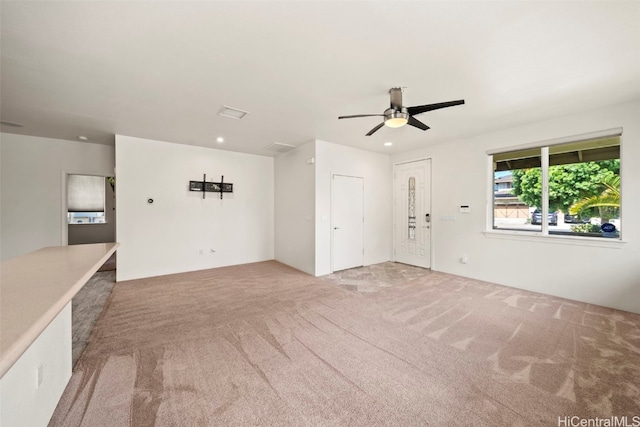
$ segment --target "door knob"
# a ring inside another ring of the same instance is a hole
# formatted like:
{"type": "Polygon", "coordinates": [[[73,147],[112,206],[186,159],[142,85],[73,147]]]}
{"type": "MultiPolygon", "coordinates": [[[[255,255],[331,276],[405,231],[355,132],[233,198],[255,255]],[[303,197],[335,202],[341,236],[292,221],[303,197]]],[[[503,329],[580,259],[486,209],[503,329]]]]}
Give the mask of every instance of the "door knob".
{"type": "Polygon", "coordinates": [[[425,222],[429,223],[430,221],[430,215],[431,214],[427,213],[425,215],[425,222]]]}
{"type": "Polygon", "coordinates": [[[334,231],[335,230],[341,229],[338,227],[334,227],[334,231]]]}

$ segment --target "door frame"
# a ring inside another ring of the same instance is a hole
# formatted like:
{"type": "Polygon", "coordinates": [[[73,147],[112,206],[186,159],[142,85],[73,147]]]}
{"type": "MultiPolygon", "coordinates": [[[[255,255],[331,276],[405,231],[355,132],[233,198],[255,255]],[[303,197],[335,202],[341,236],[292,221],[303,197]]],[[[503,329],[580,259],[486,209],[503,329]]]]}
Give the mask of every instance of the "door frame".
{"type": "Polygon", "coordinates": [[[425,158],[420,158],[393,163],[393,195],[392,218],[392,261],[396,263],[396,244],[397,230],[396,225],[398,218],[396,218],[397,214],[397,209],[398,198],[396,186],[396,168],[400,165],[417,162],[429,159],[430,165],[428,173],[429,186],[428,186],[431,223],[431,230],[428,244],[429,248],[429,269],[434,271],[433,252],[433,233],[435,222],[435,217],[433,213],[432,181],[433,159],[430,157],[423,157],[425,158]]]}
{"type": "MultiPolygon", "coordinates": [[[[363,193],[362,191],[363,199],[362,213],[363,215],[363,225],[364,223],[365,214],[364,205],[364,184],[365,178],[361,176],[331,172],[330,173],[330,215],[331,215],[329,223],[330,225],[330,268],[331,274],[335,272],[334,267],[334,258],[335,252],[334,243],[334,229],[333,231],[335,217],[334,212],[334,176],[340,176],[345,177],[362,179],[363,187],[363,193]]],[[[364,225],[363,227],[362,244],[363,248],[362,261],[364,267],[364,250],[365,246],[364,237],[364,225]]]]}
{"type": "MultiPolygon", "coordinates": [[[[115,173],[111,174],[98,173],[94,172],[72,171],[63,170],[61,174],[61,209],[62,213],[61,218],[61,246],[68,246],[68,226],[67,217],[68,209],[67,186],[67,180],[69,175],[77,175],[96,176],[108,178],[109,177],[115,177],[115,173]]],[[[117,224],[114,224],[114,229],[117,233],[117,224]]],[[[106,202],[105,204],[105,210],[106,208],[106,202]]]]}

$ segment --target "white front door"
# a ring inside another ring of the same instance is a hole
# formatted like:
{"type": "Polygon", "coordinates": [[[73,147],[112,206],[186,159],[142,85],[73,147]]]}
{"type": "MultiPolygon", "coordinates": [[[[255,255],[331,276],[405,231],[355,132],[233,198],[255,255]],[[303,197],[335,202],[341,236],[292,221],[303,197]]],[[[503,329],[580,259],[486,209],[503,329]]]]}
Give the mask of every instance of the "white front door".
{"type": "Polygon", "coordinates": [[[430,269],[430,251],[431,213],[430,200],[431,196],[430,171],[430,159],[429,159],[395,165],[394,172],[394,261],[430,269]]]}
{"type": "Polygon", "coordinates": [[[364,203],[363,178],[333,174],[332,178],[331,193],[332,221],[332,271],[337,271],[362,266],[364,262],[364,203]]]}

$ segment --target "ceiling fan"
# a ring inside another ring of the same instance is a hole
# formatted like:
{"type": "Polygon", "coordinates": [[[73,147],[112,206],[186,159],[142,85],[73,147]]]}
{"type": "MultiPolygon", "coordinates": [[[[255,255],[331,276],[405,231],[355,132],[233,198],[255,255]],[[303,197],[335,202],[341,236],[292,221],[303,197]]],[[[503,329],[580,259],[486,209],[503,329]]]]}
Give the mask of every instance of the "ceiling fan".
{"type": "Polygon", "coordinates": [[[384,125],[393,128],[397,128],[408,124],[425,131],[430,127],[415,118],[414,116],[426,112],[448,107],[464,104],[464,100],[460,100],[438,103],[409,107],[402,106],[402,99],[403,89],[399,87],[389,89],[390,99],[390,107],[381,114],[370,114],[342,116],[337,118],[341,119],[379,116],[384,117],[384,121],[368,132],[365,136],[370,136],[377,131],[384,125]]]}

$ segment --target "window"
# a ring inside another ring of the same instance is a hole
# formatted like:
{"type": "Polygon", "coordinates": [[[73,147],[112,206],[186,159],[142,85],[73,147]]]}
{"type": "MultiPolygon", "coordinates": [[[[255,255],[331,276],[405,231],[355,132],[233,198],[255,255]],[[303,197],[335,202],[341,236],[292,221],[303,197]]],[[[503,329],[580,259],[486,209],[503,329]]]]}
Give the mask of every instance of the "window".
{"type": "Polygon", "coordinates": [[[541,205],[541,193],[537,190],[541,188],[542,177],[541,164],[541,148],[534,148],[497,154],[493,156],[494,170],[494,228],[533,231],[542,231],[541,223],[532,218],[532,213],[541,205]],[[520,190],[524,185],[532,189],[533,197],[519,197],[520,190]],[[519,171],[527,170],[526,176],[520,176],[519,171]]]}
{"type": "Polygon", "coordinates": [[[620,133],[548,144],[544,146],[492,153],[493,177],[493,229],[530,232],[545,235],[556,235],[619,238],[621,229],[620,218],[621,195],[620,190],[620,133]]]}
{"type": "Polygon", "coordinates": [[[415,195],[416,190],[415,185],[415,177],[410,177],[408,183],[408,221],[408,240],[415,240],[416,236],[416,230],[415,195]]]}
{"type": "Polygon", "coordinates": [[[105,186],[106,181],[105,177],[81,175],[68,175],[67,184],[67,193],[68,205],[67,222],[70,224],[88,224],[105,223],[105,186]]]}

